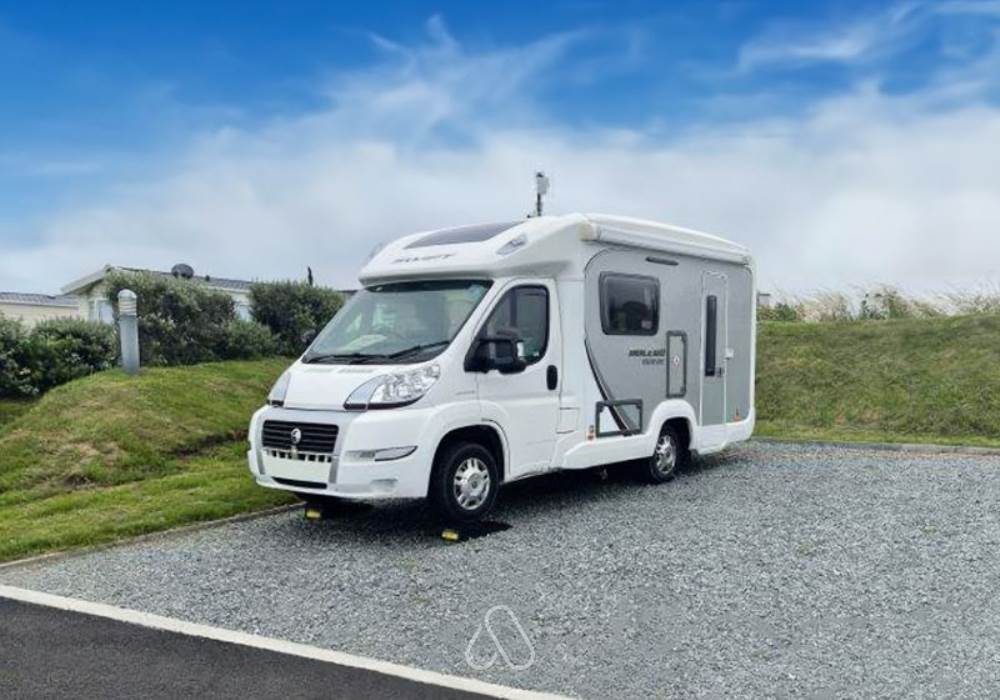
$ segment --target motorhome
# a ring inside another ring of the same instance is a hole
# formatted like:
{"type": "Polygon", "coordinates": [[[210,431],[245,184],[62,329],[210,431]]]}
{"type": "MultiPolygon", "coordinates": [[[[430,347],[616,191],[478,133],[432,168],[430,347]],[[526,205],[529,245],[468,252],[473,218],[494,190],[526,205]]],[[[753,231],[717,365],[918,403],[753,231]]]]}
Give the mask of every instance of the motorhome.
{"type": "Polygon", "coordinates": [[[430,231],[405,236],[376,251],[358,276],[362,286],[272,388],[266,404],[252,417],[248,458],[251,472],[261,486],[294,491],[307,501],[428,498],[447,520],[465,522],[484,517],[493,507],[502,484],[558,470],[579,470],[628,461],[651,483],[668,482],[693,454],[708,454],[750,437],[754,424],[755,318],[755,267],[749,249],[719,237],[660,223],[607,215],[575,214],[430,231]]]}

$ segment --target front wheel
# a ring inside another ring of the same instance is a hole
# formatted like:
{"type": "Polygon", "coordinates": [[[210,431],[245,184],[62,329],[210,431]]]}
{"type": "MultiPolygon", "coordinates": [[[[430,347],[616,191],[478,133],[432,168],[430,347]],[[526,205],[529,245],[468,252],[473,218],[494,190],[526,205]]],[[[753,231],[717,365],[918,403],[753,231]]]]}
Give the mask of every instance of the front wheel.
{"type": "Polygon", "coordinates": [[[665,425],[661,431],[652,455],[639,465],[640,475],[644,480],[650,483],[663,483],[673,479],[678,470],[686,466],[690,458],[688,446],[682,443],[678,430],[673,425],[665,425]]]}
{"type": "Polygon", "coordinates": [[[448,521],[462,523],[476,521],[484,516],[493,508],[499,487],[499,470],[495,459],[489,450],[479,444],[471,442],[460,442],[445,448],[437,458],[431,479],[429,496],[438,513],[448,521]]]}

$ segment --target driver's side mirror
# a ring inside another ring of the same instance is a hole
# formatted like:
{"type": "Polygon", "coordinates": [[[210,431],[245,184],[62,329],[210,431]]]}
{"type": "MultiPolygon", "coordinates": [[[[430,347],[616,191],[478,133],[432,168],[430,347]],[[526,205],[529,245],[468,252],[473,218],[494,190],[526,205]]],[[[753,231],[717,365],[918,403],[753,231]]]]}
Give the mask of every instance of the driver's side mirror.
{"type": "Polygon", "coordinates": [[[316,329],[310,329],[305,331],[301,334],[300,338],[304,346],[309,347],[315,339],[317,335],[316,329]]]}
{"type": "Polygon", "coordinates": [[[477,340],[465,364],[466,371],[481,372],[485,373],[495,369],[503,374],[510,374],[523,372],[527,365],[525,358],[523,341],[517,338],[505,337],[482,337],[477,340]]]}

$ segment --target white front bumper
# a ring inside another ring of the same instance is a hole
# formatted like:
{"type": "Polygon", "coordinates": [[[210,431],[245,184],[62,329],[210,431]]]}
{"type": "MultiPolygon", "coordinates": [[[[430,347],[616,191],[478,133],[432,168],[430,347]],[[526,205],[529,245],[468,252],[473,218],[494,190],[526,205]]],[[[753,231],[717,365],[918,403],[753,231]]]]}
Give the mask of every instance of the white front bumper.
{"type": "Polygon", "coordinates": [[[357,412],[301,410],[265,407],[258,411],[251,420],[250,435],[251,447],[247,454],[250,470],[260,485],[270,488],[355,499],[426,498],[433,455],[421,442],[427,440],[427,425],[433,415],[433,409],[415,409],[357,412]],[[338,425],[338,433],[333,454],[327,461],[310,461],[301,457],[278,456],[261,444],[261,431],[264,421],[269,419],[301,423],[317,423],[338,425]],[[405,446],[416,446],[416,451],[404,458],[388,461],[359,458],[352,453],[405,446]]]}

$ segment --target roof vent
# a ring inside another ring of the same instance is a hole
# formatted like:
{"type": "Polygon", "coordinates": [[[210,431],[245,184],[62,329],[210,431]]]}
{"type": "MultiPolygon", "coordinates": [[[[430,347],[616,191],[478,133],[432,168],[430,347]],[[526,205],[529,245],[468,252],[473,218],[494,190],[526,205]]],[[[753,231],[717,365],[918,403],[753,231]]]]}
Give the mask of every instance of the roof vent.
{"type": "Polygon", "coordinates": [[[194,270],[189,264],[180,263],[173,266],[171,270],[172,276],[179,279],[192,279],[194,276],[194,270]]]}

